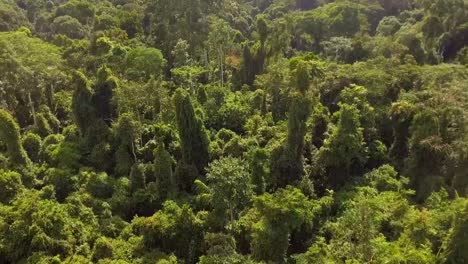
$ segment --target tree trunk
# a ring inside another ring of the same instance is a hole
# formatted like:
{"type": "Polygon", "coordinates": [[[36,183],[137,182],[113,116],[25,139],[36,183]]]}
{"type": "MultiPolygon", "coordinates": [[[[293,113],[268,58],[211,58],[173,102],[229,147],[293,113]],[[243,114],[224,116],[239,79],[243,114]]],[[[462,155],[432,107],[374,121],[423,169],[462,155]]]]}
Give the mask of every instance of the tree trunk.
{"type": "Polygon", "coordinates": [[[28,92],[28,99],[30,107],[30,108],[33,118],[34,125],[37,126],[36,112],[34,106],[34,105],[31,98],[31,94],[32,93],[28,92]]]}
{"type": "Polygon", "coordinates": [[[224,87],[224,54],[222,48],[219,48],[218,53],[219,53],[220,67],[221,87],[224,87]]]}

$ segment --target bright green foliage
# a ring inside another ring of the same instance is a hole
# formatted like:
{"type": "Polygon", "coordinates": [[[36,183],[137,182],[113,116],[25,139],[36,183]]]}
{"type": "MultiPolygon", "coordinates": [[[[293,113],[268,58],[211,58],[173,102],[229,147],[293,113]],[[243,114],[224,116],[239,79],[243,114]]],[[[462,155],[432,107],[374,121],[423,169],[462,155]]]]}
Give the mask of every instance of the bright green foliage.
{"type": "Polygon", "coordinates": [[[378,26],[376,30],[378,35],[379,34],[385,36],[390,36],[397,32],[400,29],[401,25],[400,21],[396,17],[392,16],[387,16],[389,17],[385,17],[380,21],[378,26]]]}
{"type": "Polygon", "coordinates": [[[359,111],[354,105],[340,104],[340,110],[337,114],[338,122],[336,126],[330,127],[329,136],[325,141],[319,152],[319,159],[321,163],[327,171],[330,178],[328,179],[329,187],[338,188],[348,181],[350,176],[356,173],[354,170],[358,169],[365,164],[367,157],[367,149],[364,142],[363,131],[359,118],[359,111]]]}
{"type": "Polygon", "coordinates": [[[392,166],[388,165],[384,165],[379,168],[365,175],[365,179],[367,184],[381,192],[388,191],[400,192],[403,191],[408,183],[408,180],[405,178],[398,178],[398,174],[392,166]]]}
{"type": "Polygon", "coordinates": [[[187,164],[196,166],[199,173],[204,172],[205,167],[208,163],[209,153],[208,155],[209,148],[208,150],[209,145],[208,140],[203,123],[195,114],[195,113],[190,96],[179,88],[174,95],[174,100],[176,115],[177,126],[179,130],[179,135],[181,144],[183,161],[187,164]]]}
{"type": "Polygon", "coordinates": [[[174,251],[176,256],[189,262],[194,261],[194,258],[202,245],[203,237],[201,231],[202,222],[194,213],[188,204],[181,207],[171,200],[164,204],[164,208],[156,213],[152,216],[147,218],[136,218],[133,222],[133,228],[139,233],[143,235],[143,241],[145,246],[149,249],[158,248],[164,251],[174,251]],[[185,245],[183,248],[179,245],[185,245]]]}
{"type": "Polygon", "coordinates": [[[212,192],[212,201],[215,212],[221,215],[223,219],[229,219],[229,223],[233,224],[234,220],[238,218],[239,214],[248,204],[252,195],[252,187],[248,168],[246,165],[246,161],[240,159],[229,157],[225,157],[210,163],[207,169],[207,180],[212,192]]]}
{"type": "Polygon", "coordinates": [[[111,243],[104,237],[99,237],[95,242],[93,250],[92,258],[95,262],[96,261],[103,259],[112,257],[113,249],[113,247],[111,243]]]}
{"type": "Polygon", "coordinates": [[[375,112],[374,108],[370,104],[368,98],[369,94],[366,88],[362,86],[350,85],[352,86],[346,88],[341,91],[340,96],[341,102],[347,104],[356,106],[359,111],[360,119],[360,123],[363,128],[363,133],[365,141],[369,143],[376,138],[375,125],[375,112]]]}
{"type": "Polygon", "coordinates": [[[3,74],[0,78],[4,91],[0,96],[3,106],[12,112],[15,112],[15,117],[21,125],[26,124],[33,124],[36,110],[36,107],[47,101],[52,95],[50,91],[50,86],[54,87],[65,81],[66,77],[62,71],[62,63],[61,52],[59,48],[38,38],[31,37],[31,33],[28,29],[23,28],[14,32],[0,32],[0,49],[1,51],[0,70],[3,74]]]}
{"type": "Polygon", "coordinates": [[[312,220],[319,212],[322,206],[317,202],[311,201],[298,189],[289,186],[285,189],[281,189],[273,194],[265,194],[254,199],[254,204],[253,213],[257,213],[259,216],[258,222],[252,224],[253,231],[251,245],[252,254],[255,259],[265,261],[270,261],[278,263],[284,263],[289,244],[291,232],[297,229],[306,223],[310,224],[312,220]]]}
{"type": "Polygon", "coordinates": [[[466,230],[468,183],[468,8],[466,0],[98,0],[0,0],[0,145],[0,263],[123,263],[147,264],[160,263],[212,264],[247,263],[312,263],[341,264],[360,263],[451,264],[468,262],[466,230]]]}
{"type": "Polygon", "coordinates": [[[291,100],[290,109],[288,115],[288,131],[286,140],[281,147],[277,148],[272,154],[271,167],[272,180],[276,181],[276,186],[281,188],[291,183],[300,181],[304,172],[303,161],[304,138],[307,131],[307,120],[311,112],[311,101],[305,95],[311,84],[312,77],[317,77],[322,73],[316,72],[311,70],[311,66],[307,61],[301,60],[297,61],[294,59],[289,63],[294,67],[293,76],[298,93],[294,93],[291,100]]]}
{"type": "Polygon", "coordinates": [[[21,9],[12,3],[7,1],[3,1],[5,2],[0,3],[0,31],[12,31],[16,30],[22,26],[27,26],[28,24],[27,18],[25,16],[21,9]]]}
{"type": "Polygon", "coordinates": [[[453,224],[453,228],[449,236],[449,239],[447,245],[447,253],[445,257],[445,263],[449,264],[456,263],[465,263],[468,259],[468,255],[466,249],[468,245],[468,242],[466,238],[468,231],[468,225],[466,220],[468,215],[468,207],[465,202],[465,206],[462,210],[459,215],[455,216],[454,222],[453,224]]]}
{"type": "Polygon", "coordinates": [[[309,67],[308,63],[304,61],[300,61],[296,66],[296,68],[293,74],[294,74],[295,82],[295,86],[301,94],[305,94],[305,93],[309,88],[311,79],[309,75],[309,67]]]}
{"type": "Polygon", "coordinates": [[[152,48],[148,48],[138,47],[129,51],[125,59],[126,70],[126,74],[130,79],[139,80],[137,79],[149,80],[151,76],[158,76],[162,71],[166,65],[166,61],[162,54],[159,50],[152,48]]]}
{"type": "Polygon", "coordinates": [[[271,64],[267,70],[268,72],[262,75],[257,75],[256,82],[256,86],[260,87],[268,91],[269,95],[271,98],[271,111],[273,119],[276,122],[285,118],[289,105],[289,98],[288,89],[289,81],[288,79],[289,75],[289,71],[284,69],[289,69],[286,60],[282,60],[275,63],[276,64],[271,64]]]}
{"type": "Polygon", "coordinates": [[[269,175],[268,170],[268,166],[269,158],[268,153],[264,150],[259,148],[255,148],[250,155],[250,166],[252,173],[251,177],[251,181],[254,187],[254,192],[257,194],[262,194],[266,191],[266,187],[269,175]]]}
{"type": "Polygon", "coordinates": [[[36,121],[37,125],[35,131],[36,133],[42,137],[46,137],[47,135],[52,134],[52,130],[50,126],[48,121],[42,113],[38,113],[36,116],[36,121]]]}
{"type": "Polygon", "coordinates": [[[387,260],[405,263],[434,263],[435,258],[428,247],[428,240],[431,236],[430,231],[433,227],[427,220],[427,212],[421,212],[408,204],[405,196],[412,193],[406,189],[406,180],[399,181],[395,171],[391,166],[385,165],[380,168],[371,172],[365,176],[368,186],[357,187],[352,192],[345,193],[347,201],[341,205],[341,211],[335,221],[329,222],[325,227],[331,236],[329,242],[321,238],[306,253],[298,256],[299,263],[308,263],[304,261],[316,259],[320,263],[342,263],[343,259],[357,263],[363,263],[375,260],[379,262],[387,260]],[[415,235],[421,236],[420,241],[413,243],[415,235]],[[398,223],[402,218],[404,223],[398,223]]]}
{"type": "Polygon", "coordinates": [[[3,221],[0,225],[0,243],[2,246],[0,250],[3,258],[7,261],[16,263],[29,258],[33,261],[33,257],[29,251],[44,252],[47,256],[66,255],[79,251],[80,246],[84,244],[88,241],[92,241],[96,234],[94,231],[97,226],[97,220],[91,209],[86,207],[80,201],[75,201],[70,204],[60,204],[53,200],[47,199],[41,199],[41,191],[33,190],[29,190],[20,195],[12,202],[11,206],[5,207],[1,206],[0,217],[3,221]]]}
{"type": "Polygon", "coordinates": [[[246,257],[236,253],[236,247],[234,238],[232,236],[221,233],[208,233],[205,237],[205,242],[209,248],[206,255],[200,257],[199,264],[219,264],[223,263],[242,264],[252,264],[257,263],[252,260],[246,257]]]}
{"type": "Polygon", "coordinates": [[[11,115],[11,114],[4,110],[0,108],[0,140],[6,144],[7,149],[10,160],[12,163],[20,165],[29,165],[30,161],[22,145],[21,145],[19,129],[18,125],[11,115]]]}

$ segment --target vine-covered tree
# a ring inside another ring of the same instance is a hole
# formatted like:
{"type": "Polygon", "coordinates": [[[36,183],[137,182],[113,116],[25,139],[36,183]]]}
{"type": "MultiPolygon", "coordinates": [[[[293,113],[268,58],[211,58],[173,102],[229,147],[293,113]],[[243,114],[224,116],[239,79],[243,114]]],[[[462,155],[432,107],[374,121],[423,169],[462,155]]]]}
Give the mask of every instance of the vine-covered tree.
{"type": "Polygon", "coordinates": [[[6,145],[7,151],[10,161],[14,164],[22,165],[26,166],[30,164],[29,158],[21,143],[20,134],[20,130],[18,125],[11,114],[4,110],[0,108],[0,140],[6,145]]]}
{"type": "Polygon", "coordinates": [[[208,139],[203,122],[196,114],[189,94],[181,89],[178,89],[175,93],[174,97],[177,125],[179,131],[179,135],[181,143],[182,157],[184,163],[188,165],[194,165],[200,174],[203,173],[209,161],[209,144],[208,139]]]}
{"type": "Polygon", "coordinates": [[[166,263],[205,264],[360,263],[455,264],[467,262],[468,128],[468,0],[99,0],[0,0],[0,263],[166,263]]]}
{"type": "Polygon", "coordinates": [[[323,146],[320,148],[318,156],[319,161],[323,166],[328,177],[328,185],[335,189],[340,187],[348,181],[350,176],[354,175],[359,172],[367,160],[367,148],[364,141],[363,130],[359,118],[359,111],[354,105],[340,104],[340,110],[336,114],[338,122],[335,126],[331,126],[329,132],[329,137],[324,142],[323,146]]]}

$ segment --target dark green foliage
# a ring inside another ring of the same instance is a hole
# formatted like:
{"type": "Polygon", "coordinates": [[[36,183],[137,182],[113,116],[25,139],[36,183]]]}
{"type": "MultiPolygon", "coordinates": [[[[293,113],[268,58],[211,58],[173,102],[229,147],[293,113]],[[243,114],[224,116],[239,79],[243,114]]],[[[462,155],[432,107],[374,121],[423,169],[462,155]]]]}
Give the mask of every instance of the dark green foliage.
{"type": "Polygon", "coordinates": [[[174,174],[175,179],[178,184],[178,188],[179,190],[183,190],[189,192],[193,191],[193,184],[196,179],[201,176],[199,175],[198,169],[195,165],[191,165],[186,163],[182,161],[179,161],[176,166],[174,174]]]}
{"type": "Polygon", "coordinates": [[[306,121],[310,114],[310,101],[299,94],[296,94],[292,100],[290,111],[288,115],[288,132],[286,140],[280,147],[273,152],[271,162],[271,175],[275,183],[276,187],[281,188],[289,184],[300,181],[304,173],[303,164],[304,137],[307,131],[306,121]]]}
{"type": "Polygon", "coordinates": [[[39,156],[42,146],[42,141],[40,137],[36,134],[32,133],[28,133],[22,137],[22,145],[28,155],[33,162],[38,162],[39,160],[39,156]]]}
{"type": "Polygon", "coordinates": [[[20,192],[23,187],[21,179],[21,175],[15,172],[11,171],[6,171],[0,170],[0,188],[2,191],[0,195],[0,203],[7,204],[16,196],[18,192],[20,192]]]}
{"type": "Polygon", "coordinates": [[[78,0],[74,0],[65,3],[59,6],[56,11],[56,16],[61,16],[68,15],[77,19],[83,24],[90,24],[95,14],[95,8],[91,3],[84,1],[78,0]]]}
{"type": "Polygon", "coordinates": [[[110,177],[105,173],[89,173],[88,176],[86,187],[87,191],[95,197],[98,198],[104,199],[109,198],[112,196],[113,192],[113,183],[110,177]]]}
{"type": "Polygon", "coordinates": [[[115,104],[113,96],[118,88],[117,81],[112,75],[110,69],[103,65],[98,71],[97,76],[97,80],[94,89],[95,90],[92,99],[93,105],[95,105],[97,117],[103,120],[108,124],[109,124],[115,119],[117,106],[115,104]]]}
{"type": "Polygon", "coordinates": [[[115,169],[117,174],[125,176],[129,174],[131,168],[134,162],[136,162],[135,146],[135,142],[140,132],[141,127],[139,123],[135,120],[133,118],[131,114],[125,114],[120,116],[118,121],[115,123],[113,128],[114,132],[114,137],[118,146],[115,155],[116,168],[115,169]]]}
{"type": "Polygon", "coordinates": [[[44,180],[45,183],[54,186],[55,191],[57,200],[64,201],[70,193],[77,190],[78,186],[78,180],[77,176],[72,174],[72,172],[62,169],[58,169],[52,168],[47,171],[44,180]]]}
{"type": "Polygon", "coordinates": [[[183,161],[188,165],[194,165],[197,169],[199,173],[203,173],[205,168],[208,163],[209,155],[209,144],[203,123],[195,114],[191,99],[187,93],[180,89],[178,89],[174,96],[174,101],[176,113],[177,126],[179,131],[179,135],[181,144],[183,161]]]}
{"type": "Polygon", "coordinates": [[[449,146],[443,142],[442,136],[440,133],[440,122],[437,116],[434,112],[427,110],[423,110],[423,111],[415,115],[410,129],[412,136],[409,141],[409,157],[407,161],[408,163],[409,174],[413,188],[417,191],[418,199],[423,200],[429,196],[430,192],[437,189],[440,185],[441,165],[446,158],[449,152],[449,146]]]}
{"type": "Polygon", "coordinates": [[[73,74],[72,83],[74,89],[72,105],[74,120],[82,136],[86,134],[89,127],[91,126],[95,116],[95,110],[91,102],[92,98],[92,92],[89,86],[88,81],[82,72],[76,72],[73,74]]]}
{"type": "Polygon", "coordinates": [[[468,225],[466,220],[468,216],[468,207],[466,204],[458,216],[455,217],[453,225],[453,229],[449,237],[447,245],[447,255],[444,257],[446,258],[444,263],[450,264],[455,263],[465,263],[468,259],[468,255],[466,249],[468,245],[468,241],[467,241],[466,237],[468,233],[468,225]]]}
{"type": "Polygon", "coordinates": [[[81,24],[79,20],[75,18],[68,15],[64,15],[66,16],[60,16],[56,17],[53,21],[53,23],[51,26],[56,34],[61,34],[65,35],[70,38],[75,39],[79,39],[85,37],[86,33],[86,31],[85,27],[81,24]]]}
{"type": "Polygon", "coordinates": [[[140,164],[134,164],[131,169],[129,177],[130,183],[130,189],[132,192],[136,192],[140,189],[144,189],[146,187],[147,183],[144,170],[144,165],[140,164]]]}
{"type": "Polygon", "coordinates": [[[311,85],[312,77],[318,77],[322,74],[320,70],[312,65],[307,61],[295,58],[290,61],[290,67],[293,67],[292,76],[297,92],[293,94],[290,103],[291,103],[288,115],[288,130],[287,137],[284,143],[273,151],[271,162],[271,176],[277,188],[282,188],[289,184],[299,182],[302,178],[304,172],[303,163],[304,138],[307,131],[307,120],[311,112],[311,101],[305,96],[311,85]]]}
{"type": "Polygon", "coordinates": [[[19,129],[18,125],[11,115],[6,111],[0,108],[0,140],[6,144],[6,146],[10,160],[12,163],[20,165],[29,165],[30,161],[22,145],[21,145],[19,129]]]}
{"type": "Polygon", "coordinates": [[[177,184],[175,176],[173,170],[173,160],[169,153],[164,149],[164,144],[160,144],[155,151],[154,172],[154,176],[156,180],[156,187],[158,191],[158,196],[161,201],[165,201],[169,197],[174,196],[177,190],[177,184]]]}
{"type": "Polygon", "coordinates": [[[243,56],[243,63],[241,71],[242,76],[241,78],[243,82],[242,84],[246,84],[252,86],[254,82],[256,75],[262,73],[265,66],[265,58],[266,54],[265,49],[262,43],[258,42],[249,42],[244,44],[242,56],[243,56]]]}
{"type": "Polygon", "coordinates": [[[11,2],[6,1],[1,3],[0,4],[0,31],[12,31],[16,30],[22,26],[26,26],[29,24],[25,15],[22,11],[21,9],[11,2]]]}
{"type": "Polygon", "coordinates": [[[325,139],[328,126],[328,125],[330,121],[330,117],[329,110],[321,104],[316,104],[318,105],[315,105],[311,115],[312,121],[312,141],[314,146],[318,149],[322,146],[325,139]]]}

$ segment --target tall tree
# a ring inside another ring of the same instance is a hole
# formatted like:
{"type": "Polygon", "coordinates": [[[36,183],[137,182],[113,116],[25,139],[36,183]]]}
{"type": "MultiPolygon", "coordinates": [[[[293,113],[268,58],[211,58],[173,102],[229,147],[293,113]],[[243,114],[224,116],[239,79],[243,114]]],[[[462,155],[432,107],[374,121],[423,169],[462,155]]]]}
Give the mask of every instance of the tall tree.
{"type": "Polygon", "coordinates": [[[172,168],[173,162],[172,158],[168,151],[164,148],[164,144],[161,142],[155,151],[154,171],[158,193],[158,197],[160,201],[164,201],[172,195],[174,195],[177,190],[177,184],[174,173],[172,168]]]}
{"type": "Polygon", "coordinates": [[[21,144],[19,126],[11,115],[11,114],[4,110],[0,108],[0,140],[6,144],[7,148],[7,152],[9,156],[10,160],[13,164],[23,165],[27,165],[31,163],[26,153],[21,144]]]}
{"type": "Polygon", "coordinates": [[[83,73],[77,71],[73,73],[72,81],[72,85],[74,90],[72,102],[72,108],[73,112],[74,120],[80,132],[81,136],[85,136],[89,128],[94,121],[95,117],[95,110],[92,103],[92,98],[93,94],[89,86],[89,82],[83,73]]]}
{"type": "Polygon", "coordinates": [[[207,172],[207,177],[208,183],[212,190],[212,200],[214,209],[225,219],[229,219],[230,226],[238,218],[239,214],[244,207],[248,205],[253,192],[248,168],[245,161],[237,158],[227,157],[212,162],[208,167],[207,172]]]}
{"type": "Polygon", "coordinates": [[[447,246],[447,250],[445,258],[445,264],[466,263],[468,260],[468,251],[466,250],[468,247],[468,240],[466,239],[468,235],[468,221],[467,223],[468,215],[468,205],[466,202],[465,205],[461,212],[455,216],[453,229],[449,236],[447,246]]]}
{"type": "Polygon", "coordinates": [[[272,176],[276,183],[277,187],[284,187],[288,184],[300,181],[303,175],[303,160],[304,138],[307,131],[307,120],[311,112],[311,101],[306,97],[306,93],[311,84],[310,69],[306,61],[301,61],[296,65],[296,69],[293,72],[293,80],[296,87],[297,91],[293,96],[288,116],[288,131],[287,138],[283,145],[274,151],[272,157],[271,170],[272,176]]]}
{"type": "Polygon", "coordinates": [[[325,141],[318,154],[319,161],[325,169],[328,176],[328,185],[333,188],[338,188],[345,184],[350,176],[357,173],[367,160],[367,148],[364,141],[363,132],[359,118],[359,111],[354,105],[340,104],[340,110],[335,114],[338,119],[336,126],[331,126],[329,130],[329,136],[325,141]]]}
{"type": "Polygon", "coordinates": [[[127,176],[132,168],[133,164],[137,162],[136,150],[135,143],[137,139],[140,134],[141,124],[130,114],[127,113],[120,116],[117,122],[113,126],[115,142],[116,140],[117,150],[115,154],[116,162],[116,173],[120,175],[127,176]]]}
{"type": "Polygon", "coordinates": [[[217,18],[213,18],[211,24],[211,29],[207,41],[208,46],[213,50],[213,54],[216,59],[216,65],[218,66],[219,78],[222,88],[226,82],[225,77],[225,64],[226,56],[235,49],[235,39],[241,33],[234,29],[225,21],[221,19],[217,18]]]}
{"type": "Polygon", "coordinates": [[[174,100],[176,115],[177,126],[179,131],[179,135],[181,143],[183,162],[187,165],[194,165],[197,169],[199,173],[203,173],[209,161],[209,141],[202,120],[196,116],[194,108],[190,97],[188,93],[181,89],[177,89],[174,96],[174,100]]]}
{"type": "Polygon", "coordinates": [[[103,66],[98,70],[97,79],[94,88],[95,91],[92,100],[96,110],[97,117],[101,119],[108,124],[110,124],[116,116],[116,108],[117,108],[115,104],[116,100],[112,99],[118,87],[117,80],[112,74],[111,70],[107,66],[103,66]]]}

